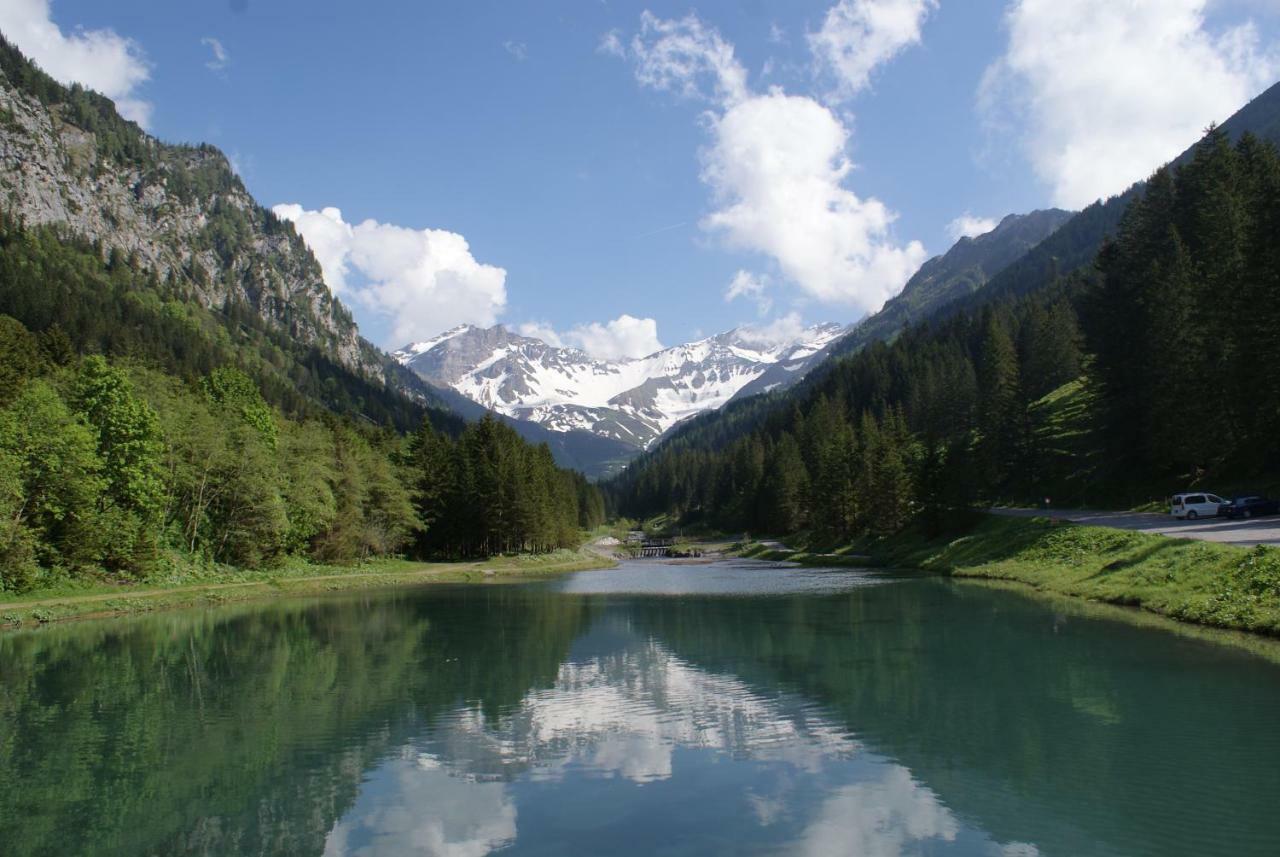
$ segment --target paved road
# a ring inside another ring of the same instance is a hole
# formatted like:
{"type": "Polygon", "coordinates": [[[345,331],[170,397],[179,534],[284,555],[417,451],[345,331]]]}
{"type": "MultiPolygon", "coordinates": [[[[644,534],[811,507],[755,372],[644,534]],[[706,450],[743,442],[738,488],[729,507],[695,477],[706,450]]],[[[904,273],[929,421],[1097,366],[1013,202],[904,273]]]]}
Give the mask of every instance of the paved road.
{"type": "Polygon", "coordinates": [[[1178,520],[1167,514],[1078,510],[996,508],[989,511],[994,514],[1018,517],[1048,517],[1083,524],[1132,530],[1177,537],[1225,543],[1245,547],[1261,544],[1280,546],[1280,517],[1276,516],[1245,520],[1232,520],[1224,518],[1200,519],[1192,521],[1178,520]]]}

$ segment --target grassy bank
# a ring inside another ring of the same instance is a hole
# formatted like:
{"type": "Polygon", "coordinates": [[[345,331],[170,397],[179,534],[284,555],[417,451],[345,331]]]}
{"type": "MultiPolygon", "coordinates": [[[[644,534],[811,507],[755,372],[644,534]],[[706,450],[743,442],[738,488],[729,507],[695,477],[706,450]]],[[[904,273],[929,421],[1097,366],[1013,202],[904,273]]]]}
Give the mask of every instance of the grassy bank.
{"type": "Polygon", "coordinates": [[[1247,548],[1037,519],[1019,519],[984,516],[963,534],[932,538],[912,529],[890,537],[865,540],[830,553],[769,551],[758,545],[743,550],[744,555],[793,560],[807,564],[871,565],[930,570],[958,577],[1015,581],[1045,592],[1134,607],[1183,621],[1280,637],[1280,550],[1265,547],[1247,548]]]}
{"type": "Polygon", "coordinates": [[[177,608],[207,607],[255,599],[380,587],[469,582],[482,583],[510,582],[610,566],[612,561],[585,550],[576,551],[562,550],[547,554],[513,556],[473,562],[425,563],[396,560],[378,560],[351,567],[296,563],[267,571],[232,571],[207,580],[119,585],[67,585],[61,589],[38,591],[19,596],[0,592],[0,628],[79,618],[99,617],[177,608]]]}

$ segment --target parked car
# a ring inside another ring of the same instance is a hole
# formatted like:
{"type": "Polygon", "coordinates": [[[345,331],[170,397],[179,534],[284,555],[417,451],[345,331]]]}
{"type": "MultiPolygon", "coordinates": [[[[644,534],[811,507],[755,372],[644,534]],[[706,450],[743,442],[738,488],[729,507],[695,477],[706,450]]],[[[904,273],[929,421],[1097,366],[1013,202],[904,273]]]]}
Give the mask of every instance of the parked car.
{"type": "Polygon", "coordinates": [[[1233,498],[1221,507],[1220,512],[1230,518],[1250,518],[1259,516],[1280,514],[1280,501],[1256,495],[1250,495],[1233,498]]]}
{"type": "Polygon", "coordinates": [[[1220,496],[1206,492],[1190,493],[1192,492],[1174,494],[1171,503],[1171,514],[1176,518],[1192,520],[1203,517],[1215,517],[1222,514],[1227,502],[1220,496]]]}

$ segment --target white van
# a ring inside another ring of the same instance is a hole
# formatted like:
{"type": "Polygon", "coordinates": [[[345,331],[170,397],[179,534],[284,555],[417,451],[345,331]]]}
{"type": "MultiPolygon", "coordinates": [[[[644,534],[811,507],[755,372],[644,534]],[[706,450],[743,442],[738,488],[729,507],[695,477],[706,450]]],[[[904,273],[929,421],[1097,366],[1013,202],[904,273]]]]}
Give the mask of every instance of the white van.
{"type": "Polygon", "coordinates": [[[1192,520],[1203,517],[1217,517],[1220,513],[1220,509],[1227,501],[1216,495],[1207,492],[1193,493],[1188,492],[1173,495],[1171,505],[1171,514],[1176,518],[1192,520]]]}

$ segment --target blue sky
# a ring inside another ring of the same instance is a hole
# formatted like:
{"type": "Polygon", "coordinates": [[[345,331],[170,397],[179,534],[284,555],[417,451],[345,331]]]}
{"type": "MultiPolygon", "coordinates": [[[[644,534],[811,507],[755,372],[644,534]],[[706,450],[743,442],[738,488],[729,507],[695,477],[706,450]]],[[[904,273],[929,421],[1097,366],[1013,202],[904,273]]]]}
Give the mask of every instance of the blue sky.
{"type": "Polygon", "coordinates": [[[783,335],[801,323],[854,320],[895,292],[923,258],[946,250],[966,213],[980,220],[1057,204],[1070,208],[1124,188],[1280,76],[1280,4],[1263,0],[1055,0],[795,0],[791,2],[414,2],[71,0],[0,0],[0,27],[56,76],[84,78],[131,107],[162,140],[212,142],[228,153],[258,200],[293,217],[369,338],[391,348],[461,322],[501,322],[609,356],[677,343],[746,322],[783,335]],[[75,63],[76,38],[102,48],[102,61],[75,63]]]}

